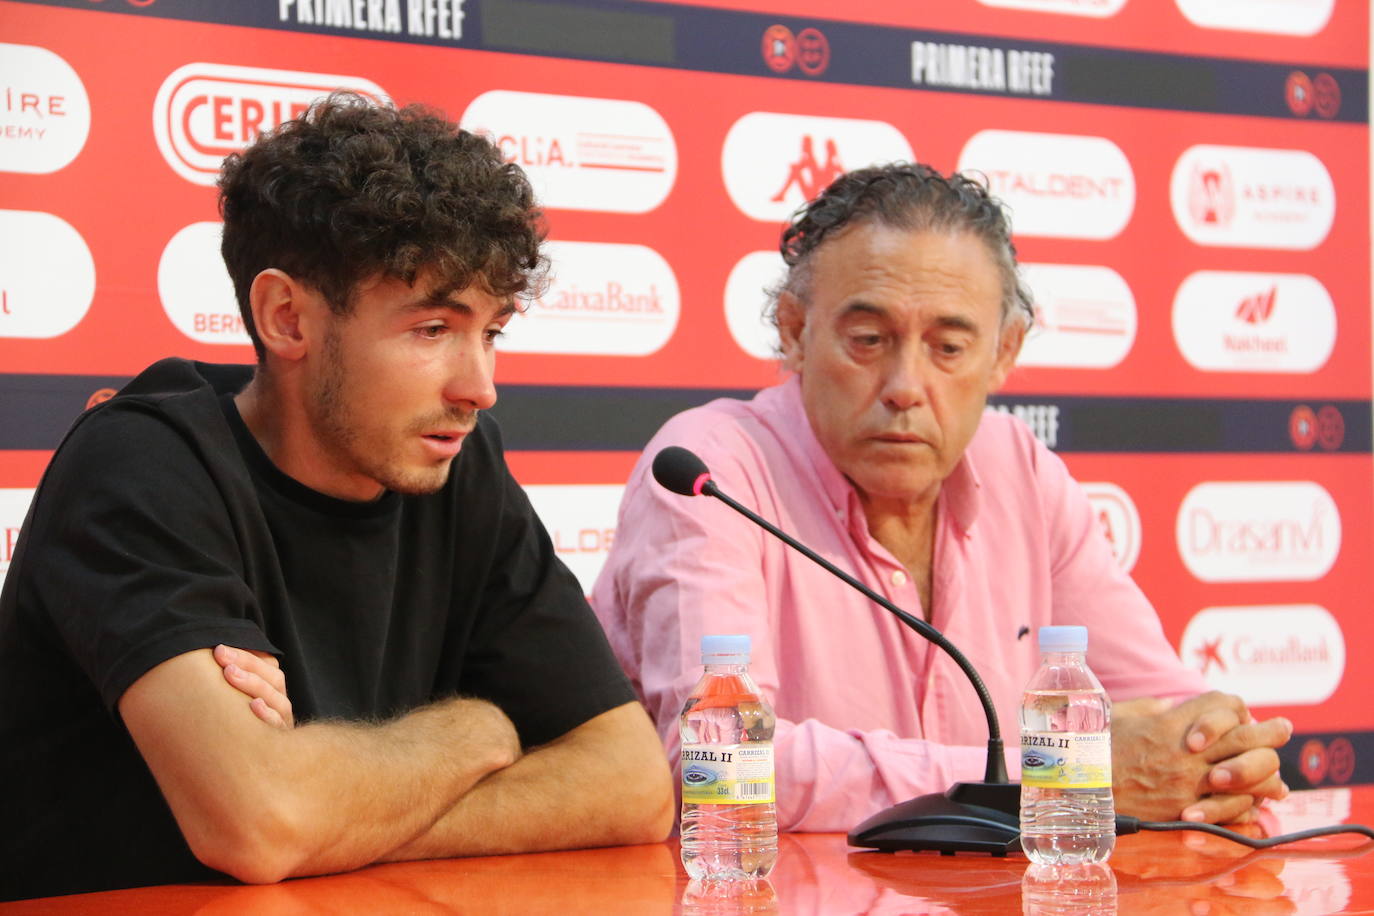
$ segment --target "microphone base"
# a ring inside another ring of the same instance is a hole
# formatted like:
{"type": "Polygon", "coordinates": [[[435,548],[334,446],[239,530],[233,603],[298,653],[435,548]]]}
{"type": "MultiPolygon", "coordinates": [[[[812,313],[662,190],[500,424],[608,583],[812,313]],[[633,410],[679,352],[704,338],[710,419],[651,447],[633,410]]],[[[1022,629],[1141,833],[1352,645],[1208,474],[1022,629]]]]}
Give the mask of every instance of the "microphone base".
{"type": "Polygon", "coordinates": [[[1001,856],[1020,849],[1019,819],[1020,785],[1012,783],[959,782],[942,794],[929,794],[906,801],[876,814],[852,830],[847,837],[849,845],[887,852],[907,851],[937,851],[946,856],[968,851],[1001,856]]]}

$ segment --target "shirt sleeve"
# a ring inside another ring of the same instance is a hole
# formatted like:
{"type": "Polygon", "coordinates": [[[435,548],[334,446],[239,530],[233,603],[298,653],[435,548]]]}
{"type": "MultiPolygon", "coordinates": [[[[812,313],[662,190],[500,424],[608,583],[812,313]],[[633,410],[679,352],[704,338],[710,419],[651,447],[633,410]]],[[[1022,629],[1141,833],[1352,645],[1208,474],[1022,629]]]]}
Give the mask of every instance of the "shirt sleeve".
{"type": "MultiPolygon", "coordinates": [[[[614,648],[655,723],[675,773],[680,774],[678,716],[701,673],[699,642],[703,634],[748,634],[752,640],[751,673],[774,708],[778,709],[779,666],[803,661],[776,657],[774,634],[791,624],[769,581],[785,574],[780,552],[789,548],[763,540],[769,536],[716,500],[673,495],[652,481],[646,456],[635,469],[623,497],[613,552],[593,592],[593,603],[614,648]]],[[[779,827],[788,831],[848,831],[877,811],[920,794],[944,791],[955,780],[983,777],[985,747],[953,747],[883,731],[846,730],[843,723],[806,718],[797,722],[780,715],[774,737],[779,827]]],[[[690,435],[677,438],[672,424],[644,452],[649,457],[668,444],[689,444],[703,455],[723,488],[747,504],[760,505],[759,476],[736,456],[747,445],[712,450],[710,442],[690,435]]],[[[816,677],[843,677],[843,666],[862,662],[843,658],[833,666],[808,658],[816,677]]]]}
{"type": "Polygon", "coordinates": [[[1083,488],[1072,478],[1060,457],[1032,439],[1031,444],[1052,547],[1053,615],[1054,623],[1089,627],[1088,663],[1113,699],[1124,700],[1147,696],[1179,698],[1195,695],[1209,689],[1199,672],[1184,665],[1167,639],[1155,609],[1132,578],[1117,563],[1083,488]]]}
{"type": "Polygon", "coordinates": [[[257,601],[245,582],[241,557],[223,495],[186,440],[159,418],[140,409],[113,404],[84,419],[56,454],[36,496],[27,531],[21,537],[22,558],[17,558],[21,605],[49,617],[66,648],[112,711],[129,685],[156,664],[186,652],[225,643],[252,650],[276,652],[262,631],[257,601]]]}
{"type": "Polygon", "coordinates": [[[489,454],[500,490],[494,526],[475,535],[494,544],[494,560],[486,580],[481,609],[462,665],[461,691],[494,702],[511,718],[525,747],[547,743],[600,714],[636,698],[574,576],[558,558],[549,535],[501,457],[494,425],[487,429],[493,445],[489,454]]]}

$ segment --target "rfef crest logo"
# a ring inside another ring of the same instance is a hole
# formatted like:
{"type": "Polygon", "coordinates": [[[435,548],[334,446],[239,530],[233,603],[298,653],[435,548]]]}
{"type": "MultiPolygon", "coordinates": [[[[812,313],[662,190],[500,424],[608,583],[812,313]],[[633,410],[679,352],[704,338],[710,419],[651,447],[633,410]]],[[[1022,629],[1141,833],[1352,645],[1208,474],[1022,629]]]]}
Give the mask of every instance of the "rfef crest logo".
{"type": "Polygon", "coordinates": [[[1337,341],[1337,311],[1328,290],[1315,278],[1308,275],[1213,271],[1198,271],[1186,277],[1173,299],[1172,322],[1176,344],[1184,358],[1198,370],[1214,372],[1313,373],[1324,367],[1337,341]]]}
{"type": "Polygon", "coordinates": [[[1138,560],[1142,539],[1141,521],[1135,504],[1125,490],[1113,483],[1101,482],[1081,483],[1101,528],[1111,547],[1113,555],[1122,570],[1129,573],[1138,560]]]}
{"type": "Polygon", "coordinates": [[[678,158],[674,136],[659,112],[638,101],[494,90],[476,97],[461,118],[463,128],[489,136],[508,160],[523,169],[534,188],[540,204],[549,208],[644,214],[660,206],[675,184],[678,158]]]}
{"type": "Polygon", "coordinates": [[[1177,224],[1188,238],[1199,245],[1303,250],[1313,249],[1325,240],[1335,218],[1336,192],[1330,175],[1322,161],[1308,151],[1200,145],[1188,148],[1174,165],[1170,188],[1171,205],[1177,224]]]}
{"type": "Polygon", "coordinates": [[[1136,197],[1135,177],[1127,157],[1115,143],[1100,137],[997,130],[983,130],[973,136],[964,147],[957,162],[959,171],[977,171],[987,176],[990,192],[1008,206],[1015,235],[1106,240],[1116,237],[1131,220],[1136,197]]]}
{"type": "Polygon", "coordinates": [[[808,116],[753,111],[737,120],[727,133],[722,154],[722,172],[728,194],[739,209],[753,219],[776,223],[785,219],[802,203],[811,199],[843,172],[872,164],[913,159],[912,149],[899,130],[887,122],[808,116]]]}
{"type": "Polygon", "coordinates": [[[796,60],[796,40],[792,31],[786,26],[775,24],[766,29],[763,36],[761,51],[764,62],[772,72],[783,73],[792,67],[796,60]]]}
{"type": "Polygon", "coordinates": [[[89,131],[91,116],[90,104],[84,85],[76,72],[63,58],[43,47],[0,43],[0,171],[35,174],[56,172],[73,161],[84,147],[89,131]]]}
{"type": "Polygon", "coordinates": [[[201,185],[214,185],[224,156],[244,148],[260,134],[304,113],[314,101],[336,90],[352,90],[375,101],[386,102],[386,95],[378,85],[361,77],[278,70],[209,63],[192,63],[177,69],[166,78],[159,89],[154,102],[153,125],[157,146],[170,166],[185,179],[201,185]]]}
{"type": "Polygon", "coordinates": [[[509,324],[497,347],[504,352],[573,354],[611,356],[644,356],[656,352],[670,339],[679,321],[680,295],[676,276],[667,261],[653,249],[640,245],[562,241],[550,241],[545,250],[552,264],[551,281],[547,291],[509,324]]]}
{"type": "Polygon", "coordinates": [[[1316,581],[1327,574],[1339,555],[1342,537],[1341,517],[1336,504],[1327,489],[1312,481],[1206,482],[1192,488],[1181,503],[1176,522],[1176,540],[1181,559],[1193,575],[1203,582],[1316,581]]]}
{"type": "Polygon", "coordinates": [[[54,338],[69,332],[83,319],[92,304],[96,282],[95,264],[85,240],[73,226],[55,215],[33,211],[0,210],[0,236],[5,242],[0,248],[0,338],[54,338]]]}
{"type": "Polygon", "coordinates": [[[1341,682],[1347,654],[1341,627],[1329,610],[1314,604],[1295,605],[1216,607],[1203,609],[1188,622],[1178,650],[1184,663],[1198,669],[1212,688],[1241,696],[1251,706],[1320,704],[1333,694],[1341,682]]]}
{"type": "Polygon", "coordinates": [[[1101,266],[1025,263],[1020,266],[1023,278],[1032,293],[1035,304],[1035,324],[1028,335],[1017,361],[1019,365],[1066,368],[1104,369],[1116,366],[1130,352],[1136,336],[1137,310],[1133,294],[1125,280],[1114,270],[1101,266]]]}

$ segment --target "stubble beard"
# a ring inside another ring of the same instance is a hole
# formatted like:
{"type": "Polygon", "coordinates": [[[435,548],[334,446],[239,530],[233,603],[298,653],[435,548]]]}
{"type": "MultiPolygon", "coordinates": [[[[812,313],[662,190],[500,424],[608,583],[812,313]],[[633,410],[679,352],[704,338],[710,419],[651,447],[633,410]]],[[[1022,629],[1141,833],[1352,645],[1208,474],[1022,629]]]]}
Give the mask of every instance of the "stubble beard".
{"type": "MultiPolygon", "coordinates": [[[[322,373],[313,395],[312,426],[324,449],[339,467],[370,478],[387,489],[408,495],[425,495],[440,491],[447,481],[453,464],[451,460],[427,467],[407,468],[402,453],[406,442],[439,424],[431,417],[409,425],[402,433],[400,442],[390,441],[384,428],[365,438],[362,426],[355,416],[349,389],[350,377],[345,365],[340,338],[332,326],[325,334],[322,373]]],[[[464,418],[465,428],[475,424],[475,411],[452,411],[444,417],[464,418]]]]}

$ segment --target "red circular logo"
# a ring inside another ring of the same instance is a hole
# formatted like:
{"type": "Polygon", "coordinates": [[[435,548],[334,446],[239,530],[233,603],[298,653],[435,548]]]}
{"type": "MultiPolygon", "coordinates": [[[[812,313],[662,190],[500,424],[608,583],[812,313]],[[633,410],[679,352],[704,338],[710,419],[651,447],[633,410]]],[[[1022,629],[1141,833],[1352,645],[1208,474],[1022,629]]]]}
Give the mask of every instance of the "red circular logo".
{"type": "Polygon", "coordinates": [[[804,73],[814,76],[823,73],[827,68],[830,61],[830,46],[824,34],[815,28],[806,28],[797,34],[797,58],[799,67],[804,73]]]}
{"type": "Polygon", "coordinates": [[[1319,73],[1313,81],[1313,93],[1314,103],[1317,113],[1324,118],[1334,118],[1339,113],[1341,102],[1341,93],[1339,85],[1329,73],[1319,73]]]}
{"type": "Polygon", "coordinates": [[[796,41],[790,29],[782,25],[774,24],[764,31],[762,42],[762,56],[769,69],[778,73],[784,73],[793,66],[797,55],[796,41]]]}
{"type": "Polygon", "coordinates": [[[1314,100],[1313,96],[1314,92],[1312,82],[1306,74],[1300,71],[1293,71],[1287,78],[1285,90],[1286,101],[1293,114],[1300,117],[1308,115],[1312,109],[1314,100]]]}
{"type": "Polygon", "coordinates": [[[1345,430],[1343,416],[1337,408],[1331,405],[1325,405],[1317,412],[1316,425],[1316,434],[1318,442],[1323,449],[1333,451],[1340,448],[1343,442],[1345,430]]]}
{"type": "Polygon", "coordinates": [[[1314,786],[1322,783],[1328,771],[1328,760],[1326,747],[1320,740],[1311,739],[1304,744],[1300,752],[1299,763],[1301,772],[1314,786]]]}
{"type": "Polygon", "coordinates": [[[1290,437],[1295,447],[1301,450],[1310,450],[1316,442],[1317,436],[1317,417],[1310,407],[1303,404],[1293,409],[1290,415],[1289,426],[1290,437]]]}
{"type": "Polygon", "coordinates": [[[1356,761],[1356,754],[1350,741],[1346,738],[1340,737],[1331,741],[1327,752],[1329,763],[1328,775],[1333,783],[1342,784],[1348,783],[1353,775],[1356,761]]]}
{"type": "Polygon", "coordinates": [[[109,400],[117,394],[116,390],[112,388],[102,388],[97,390],[90,395],[86,404],[86,409],[88,409],[109,400]]]}

